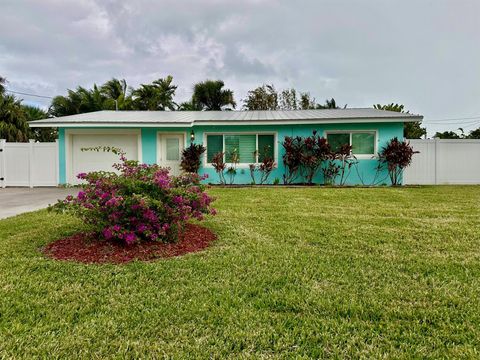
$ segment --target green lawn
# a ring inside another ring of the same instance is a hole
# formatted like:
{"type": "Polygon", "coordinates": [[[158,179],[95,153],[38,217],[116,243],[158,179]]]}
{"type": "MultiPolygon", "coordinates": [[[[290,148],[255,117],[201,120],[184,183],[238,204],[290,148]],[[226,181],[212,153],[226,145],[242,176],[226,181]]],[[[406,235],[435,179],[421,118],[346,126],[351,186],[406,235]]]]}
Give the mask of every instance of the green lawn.
{"type": "Polygon", "coordinates": [[[212,189],[219,215],[204,223],[219,234],[219,239],[206,251],[178,258],[125,265],[86,265],[45,259],[38,248],[54,240],[81,230],[81,223],[71,218],[40,211],[0,221],[0,358],[153,358],[163,357],[186,358],[350,357],[355,358],[480,357],[480,187],[444,187],[411,188],[278,188],[212,189]]]}

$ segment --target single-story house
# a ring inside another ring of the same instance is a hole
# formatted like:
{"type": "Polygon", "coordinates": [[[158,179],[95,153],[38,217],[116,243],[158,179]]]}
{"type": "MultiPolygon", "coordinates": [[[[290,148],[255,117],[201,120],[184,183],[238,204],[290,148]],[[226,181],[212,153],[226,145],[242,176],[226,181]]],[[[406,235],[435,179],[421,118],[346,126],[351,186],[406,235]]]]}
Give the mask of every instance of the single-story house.
{"type": "MultiPolygon", "coordinates": [[[[229,153],[234,148],[238,150],[239,161],[235,183],[246,184],[251,182],[249,164],[259,162],[259,150],[270,147],[277,166],[268,181],[282,180],[285,170],[282,159],[284,152],[281,144],[286,136],[309,136],[315,130],[332,144],[348,143],[353,146],[353,152],[359,161],[358,167],[350,173],[347,184],[368,183],[374,179],[378,162],[375,158],[379,150],[391,139],[395,137],[402,139],[404,122],[422,121],[423,116],[366,108],[272,111],[101,111],[34,121],[30,122],[30,127],[57,127],[59,134],[59,180],[61,184],[77,182],[76,175],[81,172],[110,169],[116,158],[114,154],[80,151],[84,147],[105,146],[118,147],[125,151],[129,159],[151,164],[156,163],[170,168],[174,175],[180,171],[181,150],[192,142],[203,144],[208,149],[203,156],[200,174],[209,174],[208,182],[216,183],[219,179],[211,164],[212,157],[219,152],[229,153]]],[[[321,182],[321,170],[316,181],[321,182]]]]}

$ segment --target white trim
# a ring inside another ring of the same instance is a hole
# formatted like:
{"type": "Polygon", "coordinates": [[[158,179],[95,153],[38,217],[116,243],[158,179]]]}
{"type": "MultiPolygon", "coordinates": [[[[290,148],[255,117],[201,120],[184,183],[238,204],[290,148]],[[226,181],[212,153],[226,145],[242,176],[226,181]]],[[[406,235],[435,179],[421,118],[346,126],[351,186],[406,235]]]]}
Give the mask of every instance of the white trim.
{"type": "Polygon", "coordinates": [[[65,165],[66,179],[67,183],[71,183],[75,178],[72,172],[73,153],[72,146],[73,146],[72,139],[72,135],[86,135],[90,134],[95,135],[137,135],[137,158],[140,163],[142,162],[142,152],[141,129],[65,129],[65,165]]]}
{"type": "Polygon", "coordinates": [[[325,130],[324,132],[324,136],[327,140],[328,142],[328,134],[344,134],[348,133],[350,138],[349,141],[349,145],[352,145],[352,134],[355,133],[373,133],[374,135],[374,153],[372,154],[356,154],[352,152],[353,155],[358,159],[373,159],[378,157],[378,144],[379,140],[378,131],[379,130],[369,129],[362,130],[364,129],[360,130],[325,130]]]}
{"type": "MultiPolygon", "coordinates": [[[[224,132],[220,132],[203,132],[203,144],[207,150],[206,151],[202,163],[204,168],[213,168],[212,164],[207,162],[208,152],[207,135],[222,135],[223,143],[223,152],[225,148],[225,135],[256,135],[256,150],[258,153],[258,135],[274,135],[274,162],[278,165],[278,131],[242,131],[224,132]]],[[[236,164],[236,168],[249,168],[250,163],[240,163],[236,164]]],[[[258,155],[257,153],[255,165],[259,165],[258,159],[258,155]]],[[[227,166],[233,166],[234,164],[230,163],[226,163],[227,166]]]]}

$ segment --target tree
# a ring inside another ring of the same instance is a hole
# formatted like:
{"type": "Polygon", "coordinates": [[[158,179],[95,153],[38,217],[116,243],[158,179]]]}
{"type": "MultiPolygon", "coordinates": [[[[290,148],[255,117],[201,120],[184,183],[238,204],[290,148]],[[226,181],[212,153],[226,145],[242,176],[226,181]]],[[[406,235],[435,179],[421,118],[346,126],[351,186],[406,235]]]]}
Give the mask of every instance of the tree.
{"type": "MultiPolygon", "coordinates": [[[[334,98],[330,98],[332,99],[326,99],[326,101],[324,105],[322,105],[318,104],[317,107],[319,109],[340,109],[339,105],[338,107],[334,98]]],[[[346,103],[343,107],[344,109],[347,108],[347,104],[346,103]]]]}
{"type": "MultiPolygon", "coordinates": [[[[32,137],[35,141],[42,142],[54,142],[58,135],[56,128],[52,128],[48,127],[49,128],[30,128],[31,135],[31,139],[32,137]]],[[[26,117],[27,121],[30,121],[44,119],[48,116],[47,112],[40,108],[34,106],[26,105],[22,105],[25,112],[26,117]]]]}
{"type": "Polygon", "coordinates": [[[463,129],[461,129],[461,133],[459,134],[453,131],[436,132],[434,136],[434,138],[445,139],[461,139],[465,138],[465,136],[463,132],[463,129]]]}
{"type": "Polygon", "coordinates": [[[182,111],[197,111],[201,110],[196,105],[191,102],[193,101],[186,101],[179,104],[177,110],[182,111]]]}
{"type": "Polygon", "coordinates": [[[305,93],[300,93],[300,97],[299,106],[301,110],[317,109],[318,104],[316,104],[315,98],[311,96],[309,92],[303,92],[305,93]]]}
{"type": "Polygon", "coordinates": [[[126,110],[129,100],[127,93],[127,84],[125,79],[120,79],[112,78],[112,79],[103,84],[100,88],[100,92],[105,96],[105,107],[109,109],[113,109],[126,110]]]}
{"type": "Polygon", "coordinates": [[[236,103],[233,95],[233,91],[229,89],[223,89],[225,83],[221,80],[206,80],[206,81],[197,83],[194,86],[192,98],[192,103],[196,109],[203,110],[231,110],[230,106],[235,109],[236,103]]]}
{"type": "Polygon", "coordinates": [[[476,129],[471,131],[469,135],[468,134],[467,138],[472,139],[480,139],[480,127],[476,129]]]}
{"type": "MultiPolygon", "coordinates": [[[[421,122],[404,122],[404,137],[408,139],[419,139],[423,136],[426,136],[426,128],[421,127],[421,122]]],[[[409,114],[409,111],[404,111],[404,105],[391,103],[386,105],[377,104],[373,105],[374,109],[389,111],[397,112],[409,114]]]]}
{"type": "Polygon", "coordinates": [[[247,97],[242,101],[244,102],[243,109],[246,110],[277,110],[279,105],[278,102],[278,94],[273,85],[264,84],[252,90],[247,93],[247,97]]]}
{"type": "Polygon", "coordinates": [[[49,114],[53,116],[64,116],[90,112],[102,110],[106,109],[105,104],[107,98],[98,87],[95,83],[93,89],[87,89],[78,85],[76,90],[67,90],[67,96],[57,96],[53,99],[49,109],[49,114]]]}
{"type": "Polygon", "coordinates": [[[297,110],[298,108],[298,102],[296,89],[292,88],[290,89],[285,89],[280,93],[279,100],[279,108],[282,110],[297,110]]]}
{"type": "Polygon", "coordinates": [[[5,93],[6,87],[5,89],[6,82],[6,78],[5,78],[1,76],[0,77],[0,96],[1,96],[5,93]]]}
{"type": "Polygon", "coordinates": [[[30,129],[26,120],[26,114],[21,104],[21,100],[16,99],[13,95],[0,95],[0,139],[5,139],[10,142],[23,142],[28,141],[30,134],[30,129]]]}
{"type": "Polygon", "coordinates": [[[132,90],[132,99],[133,109],[138,110],[175,110],[178,105],[174,102],[174,98],[177,86],[172,84],[174,78],[170,75],[165,78],[161,78],[155,81],[151,84],[142,84],[139,88],[132,90]]]}

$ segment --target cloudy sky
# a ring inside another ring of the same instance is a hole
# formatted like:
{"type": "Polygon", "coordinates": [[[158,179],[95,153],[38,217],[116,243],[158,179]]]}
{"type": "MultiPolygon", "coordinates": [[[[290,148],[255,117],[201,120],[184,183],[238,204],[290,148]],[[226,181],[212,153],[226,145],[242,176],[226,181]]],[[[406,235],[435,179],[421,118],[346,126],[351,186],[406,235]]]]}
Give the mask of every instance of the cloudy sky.
{"type": "MultiPolygon", "coordinates": [[[[411,112],[423,114],[430,134],[437,130],[454,129],[462,126],[467,130],[480,126],[480,0],[314,0],[308,1],[240,0],[156,0],[115,1],[111,0],[1,0],[0,23],[0,74],[8,79],[8,88],[15,91],[51,96],[65,93],[67,89],[101,83],[113,77],[125,78],[132,87],[171,74],[179,87],[177,101],[190,98],[193,83],[207,78],[224,80],[227,87],[233,89],[239,105],[248,90],[264,83],[273,83],[277,88],[292,87],[309,92],[320,102],[331,97],[350,107],[370,107],[375,103],[402,102],[411,112]]],[[[29,103],[48,106],[49,100],[22,96],[29,103]]]]}

